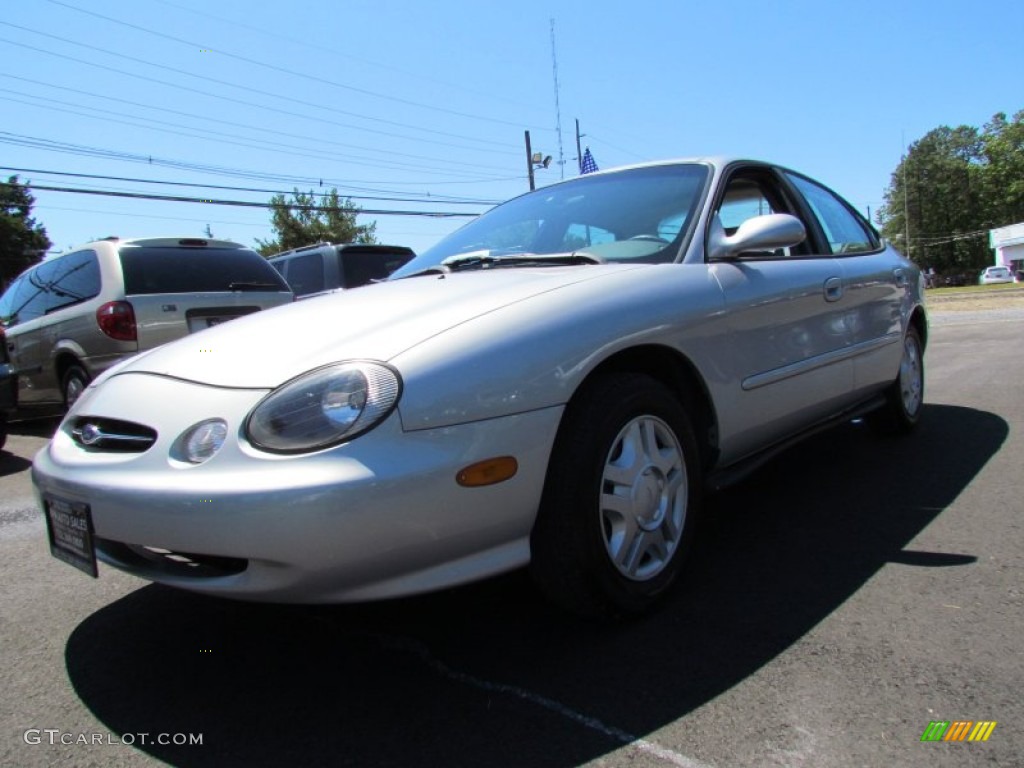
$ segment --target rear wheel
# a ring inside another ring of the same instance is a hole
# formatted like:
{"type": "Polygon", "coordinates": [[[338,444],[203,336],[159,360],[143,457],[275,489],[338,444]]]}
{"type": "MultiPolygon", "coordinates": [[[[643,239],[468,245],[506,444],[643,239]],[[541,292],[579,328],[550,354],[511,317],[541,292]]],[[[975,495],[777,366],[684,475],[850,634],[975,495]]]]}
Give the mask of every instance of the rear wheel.
{"type": "Polygon", "coordinates": [[[0,412],[0,449],[3,449],[8,435],[8,420],[6,415],[0,412]]]}
{"type": "Polygon", "coordinates": [[[76,364],[69,367],[65,372],[62,381],[62,389],[65,407],[69,410],[88,385],[89,381],[89,377],[86,371],[80,366],[76,364]]]}
{"type": "Polygon", "coordinates": [[[907,434],[917,425],[923,405],[924,376],[923,346],[919,332],[914,326],[910,326],[904,338],[902,356],[898,375],[885,392],[886,404],[868,417],[871,424],[882,432],[892,434],[907,434]]]}
{"type": "Polygon", "coordinates": [[[654,379],[641,374],[617,373],[606,375],[588,384],[568,405],[549,466],[542,502],[531,538],[531,570],[540,587],[554,601],[575,612],[590,616],[613,617],[639,613],[651,606],[674,582],[689,548],[701,488],[696,443],[688,415],[669,389],[654,379]]]}

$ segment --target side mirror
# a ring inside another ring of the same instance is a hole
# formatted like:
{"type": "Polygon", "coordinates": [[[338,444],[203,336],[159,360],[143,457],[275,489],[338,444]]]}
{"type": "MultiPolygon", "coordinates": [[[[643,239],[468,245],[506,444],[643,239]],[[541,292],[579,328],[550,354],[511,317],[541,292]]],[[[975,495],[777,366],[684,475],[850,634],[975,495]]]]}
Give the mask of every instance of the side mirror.
{"type": "Polygon", "coordinates": [[[743,222],[733,235],[727,236],[719,218],[715,216],[711,224],[708,242],[708,261],[717,261],[733,259],[744,253],[760,251],[774,251],[775,249],[796,246],[805,240],[806,232],[802,222],[794,216],[787,214],[770,214],[750,218],[743,222]]]}

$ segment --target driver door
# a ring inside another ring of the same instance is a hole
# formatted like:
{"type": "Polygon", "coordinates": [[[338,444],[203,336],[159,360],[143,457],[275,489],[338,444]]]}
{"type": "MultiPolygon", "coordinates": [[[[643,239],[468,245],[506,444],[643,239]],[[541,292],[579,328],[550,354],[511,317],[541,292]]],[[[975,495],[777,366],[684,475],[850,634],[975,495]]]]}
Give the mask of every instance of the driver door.
{"type": "Polygon", "coordinates": [[[762,214],[787,213],[802,219],[809,238],[796,247],[741,255],[733,260],[714,262],[709,268],[721,286],[727,306],[727,360],[730,398],[719,414],[726,464],[797,432],[838,411],[850,400],[853,386],[852,362],[844,356],[850,341],[844,314],[844,274],[834,257],[816,252],[816,229],[794,201],[793,195],[770,168],[754,166],[733,168],[717,198],[715,214],[728,235],[745,220],[762,214]]]}

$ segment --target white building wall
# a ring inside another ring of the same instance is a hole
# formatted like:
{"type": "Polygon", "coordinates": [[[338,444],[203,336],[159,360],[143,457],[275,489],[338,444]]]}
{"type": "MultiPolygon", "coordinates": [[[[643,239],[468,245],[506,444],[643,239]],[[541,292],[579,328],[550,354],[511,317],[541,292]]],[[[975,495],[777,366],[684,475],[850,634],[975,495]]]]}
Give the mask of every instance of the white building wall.
{"type": "Polygon", "coordinates": [[[1013,262],[1019,262],[1024,261],[1024,223],[1019,223],[989,231],[990,246],[995,252],[994,264],[998,266],[1014,267],[1013,262]]]}

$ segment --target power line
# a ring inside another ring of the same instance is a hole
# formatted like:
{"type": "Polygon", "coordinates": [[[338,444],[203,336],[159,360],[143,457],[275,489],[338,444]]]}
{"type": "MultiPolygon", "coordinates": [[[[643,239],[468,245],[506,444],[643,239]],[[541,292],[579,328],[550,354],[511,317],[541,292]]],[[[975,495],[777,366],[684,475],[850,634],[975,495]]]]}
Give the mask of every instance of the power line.
{"type": "MultiPolygon", "coordinates": [[[[463,164],[471,168],[480,168],[474,173],[464,170],[405,162],[398,160],[392,162],[363,156],[340,153],[317,146],[305,147],[264,139],[238,136],[234,134],[191,125],[184,125],[166,120],[153,120],[139,116],[134,120],[120,114],[115,121],[120,125],[135,126],[149,130],[235,146],[266,151],[270,149],[275,152],[320,160],[330,158],[350,164],[379,169],[422,172],[447,173],[451,176],[478,179],[486,167],[463,164]]],[[[0,87],[0,91],[36,100],[30,101],[8,97],[7,101],[79,116],[110,123],[111,118],[109,112],[94,108],[50,98],[45,98],[0,87]],[[97,114],[80,110],[91,110],[97,114]]],[[[310,141],[317,142],[314,137],[310,141]]]]}
{"type": "MultiPolygon", "coordinates": [[[[104,102],[115,102],[145,109],[226,125],[238,129],[242,129],[325,144],[401,157],[431,161],[441,161],[447,164],[460,165],[472,168],[494,168],[488,166],[396,151],[392,149],[380,149],[336,141],[319,136],[305,135],[245,124],[235,121],[218,118],[207,115],[161,107],[112,96],[59,85],[1,72],[0,77],[3,77],[98,99],[104,102]]],[[[41,98],[33,94],[28,94],[17,91],[8,91],[17,95],[41,98]]],[[[90,106],[71,103],[72,106],[94,109],[90,106]]],[[[109,111],[104,111],[105,119],[109,119],[109,111]]],[[[491,151],[489,150],[472,150],[476,151],[491,151]]],[[[70,102],[56,102],[66,104],[70,102]]]]}
{"type": "Polygon", "coordinates": [[[216,53],[245,63],[342,89],[405,105],[465,118],[520,128],[520,123],[491,118],[413,101],[341,83],[317,76],[266,63],[208,45],[197,43],[91,11],[57,0],[47,0],[51,3],[116,24],[188,46],[194,50],[200,49],[216,53]]]}
{"type": "Polygon", "coordinates": [[[536,105],[526,102],[508,98],[499,92],[474,89],[459,83],[455,83],[428,76],[423,73],[404,69],[385,62],[376,61],[353,55],[335,46],[319,45],[311,41],[288,36],[237,20],[198,10],[167,0],[154,0],[155,2],[226,24],[231,28],[245,28],[274,39],[283,40],[307,48],[326,52],[336,57],[347,59],[400,74],[406,77],[414,77],[477,96],[501,101],[514,106],[518,109],[527,108],[533,109],[536,105]]]}
{"type": "MultiPolygon", "coordinates": [[[[380,184],[372,180],[340,180],[328,177],[295,176],[184,161],[94,147],[0,131],[0,143],[22,146],[48,151],[127,162],[201,172],[207,174],[314,186],[327,184],[346,189],[378,193],[389,192],[400,193],[378,187],[359,187],[355,184],[380,184]]],[[[492,182],[523,181],[523,175],[497,178],[462,181],[389,181],[389,185],[425,185],[444,186],[456,184],[478,184],[492,182]]],[[[421,193],[432,199],[443,200],[448,196],[429,193],[421,193]]]]}
{"type": "MultiPolygon", "coordinates": [[[[32,184],[31,190],[46,191],[160,201],[171,202],[180,202],[255,208],[272,209],[275,205],[263,202],[217,199],[206,199],[193,197],[172,195],[161,195],[93,189],[81,189],[32,184]]],[[[365,215],[385,215],[434,218],[474,218],[480,215],[480,212],[470,213],[447,211],[410,211],[383,209],[358,209],[355,213],[365,215]]],[[[342,207],[338,208],[285,203],[283,207],[292,210],[308,210],[351,211],[342,207]]]]}
{"type": "MultiPolygon", "coordinates": [[[[170,181],[69,172],[37,169],[0,166],[0,169],[17,173],[30,173],[79,178],[83,178],[185,187],[233,191],[266,193],[284,195],[291,194],[291,192],[271,189],[170,181]]],[[[352,199],[358,199],[393,202],[428,202],[423,197],[414,198],[356,195],[344,195],[352,199]]],[[[496,205],[501,201],[444,199],[443,203],[451,205],[496,205]]],[[[328,197],[330,193],[311,192],[313,197],[328,197]]]]}
{"type": "MultiPolygon", "coordinates": [[[[508,148],[509,144],[437,130],[349,111],[338,108],[223,80],[206,75],[198,75],[178,68],[152,62],[122,53],[90,45],[1,20],[0,24],[72,45],[199,80],[330,112],[397,127],[488,145],[508,148]]],[[[322,122],[352,129],[409,140],[465,148],[458,145],[428,139],[406,136],[306,115],[298,115],[292,110],[286,110],[207,91],[143,75],[4,38],[0,38],[2,42],[29,50],[130,77],[213,98],[294,117],[322,122]]],[[[505,154],[519,154],[507,149],[505,154]]]]}

